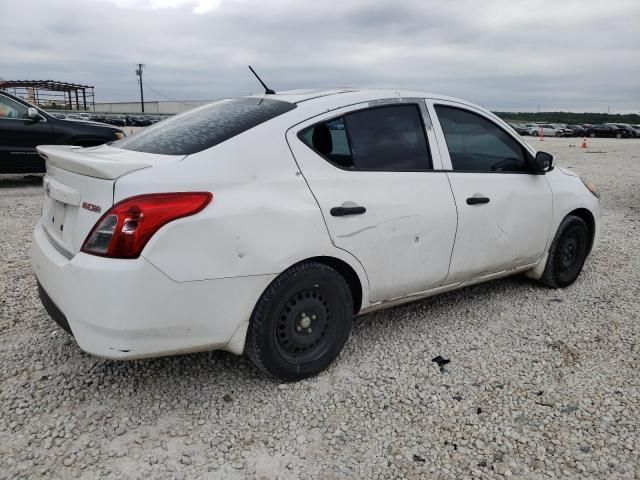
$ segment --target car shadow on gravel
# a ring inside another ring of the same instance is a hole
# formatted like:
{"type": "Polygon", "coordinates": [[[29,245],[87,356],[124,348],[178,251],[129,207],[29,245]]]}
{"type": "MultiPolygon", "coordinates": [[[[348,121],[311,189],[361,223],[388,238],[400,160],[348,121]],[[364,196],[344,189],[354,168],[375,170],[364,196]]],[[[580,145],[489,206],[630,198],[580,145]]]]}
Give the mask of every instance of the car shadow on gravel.
{"type": "Polygon", "coordinates": [[[27,175],[21,174],[17,175],[11,174],[0,174],[0,188],[19,188],[27,186],[39,185],[42,184],[43,178],[43,174],[37,175],[27,175]]]}

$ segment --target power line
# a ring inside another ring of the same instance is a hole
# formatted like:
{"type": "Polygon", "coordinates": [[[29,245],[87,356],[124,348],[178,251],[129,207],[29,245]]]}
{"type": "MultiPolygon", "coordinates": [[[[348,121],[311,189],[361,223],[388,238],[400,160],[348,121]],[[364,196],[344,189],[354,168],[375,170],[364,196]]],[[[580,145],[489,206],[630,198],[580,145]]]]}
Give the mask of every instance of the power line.
{"type": "Polygon", "coordinates": [[[147,88],[161,97],[169,101],[171,101],[182,104],[182,105],[191,106],[199,106],[199,104],[195,104],[182,101],[171,98],[165,95],[152,87],[147,83],[145,82],[144,84],[146,88],[147,88]]]}

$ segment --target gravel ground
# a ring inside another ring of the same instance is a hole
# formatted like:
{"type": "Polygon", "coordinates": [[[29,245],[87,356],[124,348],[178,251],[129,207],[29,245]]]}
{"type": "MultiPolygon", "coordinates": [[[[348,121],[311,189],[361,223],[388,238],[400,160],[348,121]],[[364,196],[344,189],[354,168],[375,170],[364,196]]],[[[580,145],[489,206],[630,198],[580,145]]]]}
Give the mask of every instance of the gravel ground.
{"type": "Polygon", "coordinates": [[[0,370],[0,478],[118,478],[421,478],[510,477],[531,479],[569,477],[600,478],[640,478],[640,376],[639,372],[640,294],[640,141],[594,139],[588,151],[577,148],[581,139],[548,139],[532,142],[557,155],[560,165],[572,166],[598,184],[603,194],[603,236],[600,248],[587,261],[585,270],[576,284],[565,290],[547,290],[520,277],[488,283],[356,319],[351,338],[336,364],[317,377],[294,384],[279,384],[259,373],[246,359],[220,352],[120,363],[87,356],[48,317],[38,301],[28,259],[31,231],[40,212],[42,191],[39,183],[11,176],[0,179],[0,370]],[[451,361],[441,369],[431,360],[438,355],[451,361]]]}

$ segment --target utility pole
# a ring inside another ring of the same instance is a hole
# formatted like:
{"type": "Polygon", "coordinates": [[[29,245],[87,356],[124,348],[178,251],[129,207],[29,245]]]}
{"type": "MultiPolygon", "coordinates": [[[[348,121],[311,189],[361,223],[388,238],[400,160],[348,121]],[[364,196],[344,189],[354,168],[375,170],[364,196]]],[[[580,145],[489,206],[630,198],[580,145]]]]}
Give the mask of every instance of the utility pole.
{"type": "Polygon", "coordinates": [[[141,109],[142,113],[145,113],[144,106],[143,85],[142,81],[142,77],[144,64],[138,64],[138,69],[136,69],[135,73],[138,77],[139,75],[140,96],[141,109]]]}

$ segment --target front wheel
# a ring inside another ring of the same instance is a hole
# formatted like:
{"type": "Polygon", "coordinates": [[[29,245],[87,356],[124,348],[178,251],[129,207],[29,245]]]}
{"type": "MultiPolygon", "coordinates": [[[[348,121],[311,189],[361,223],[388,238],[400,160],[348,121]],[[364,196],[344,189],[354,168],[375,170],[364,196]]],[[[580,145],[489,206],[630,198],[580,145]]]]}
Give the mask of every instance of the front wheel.
{"type": "Polygon", "coordinates": [[[317,262],[305,262],[292,267],[276,278],[259,299],[251,317],[245,344],[245,349],[249,357],[258,368],[275,377],[287,381],[295,381],[317,374],[329,366],[339,354],[347,340],[350,332],[354,313],[351,291],[345,279],[333,268],[317,262]]]}
{"type": "Polygon", "coordinates": [[[589,231],[585,221],[578,217],[569,214],[562,222],[559,227],[549,251],[546,265],[540,282],[550,288],[562,288],[573,284],[582,270],[589,249],[589,231]]]}

